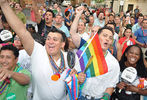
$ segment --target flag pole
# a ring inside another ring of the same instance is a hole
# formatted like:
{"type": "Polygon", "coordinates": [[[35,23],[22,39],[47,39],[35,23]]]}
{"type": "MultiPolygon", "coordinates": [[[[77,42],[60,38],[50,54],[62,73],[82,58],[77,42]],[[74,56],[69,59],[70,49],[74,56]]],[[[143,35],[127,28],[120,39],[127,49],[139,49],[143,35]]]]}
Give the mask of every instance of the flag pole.
{"type": "Polygon", "coordinates": [[[90,40],[86,47],[85,48],[80,56],[79,60],[80,60],[86,50],[95,36],[97,33],[97,31],[90,40]]]}

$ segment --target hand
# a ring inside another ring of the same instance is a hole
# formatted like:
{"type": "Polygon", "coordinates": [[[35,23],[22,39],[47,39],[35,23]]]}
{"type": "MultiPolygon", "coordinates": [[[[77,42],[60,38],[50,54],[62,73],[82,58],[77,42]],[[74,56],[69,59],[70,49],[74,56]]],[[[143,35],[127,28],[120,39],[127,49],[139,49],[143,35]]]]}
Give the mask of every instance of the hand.
{"type": "Polygon", "coordinates": [[[81,14],[83,13],[84,9],[84,7],[82,6],[78,6],[80,7],[76,8],[76,14],[82,15],[81,14]]]}
{"type": "Polygon", "coordinates": [[[87,75],[82,72],[78,74],[78,80],[80,81],[78,82],[82,84],[85,80],[86,76],[87,75]]]}
{"type": "Polygon", "coordinates": [[[8,69],[0,68],[0,81],[2,81],[6,79],[6,78],[10,78],[12,76],[14,72],[12,71],[6,70],[8,69]]]}
{"type": "Polygon", "coordinates": [[[109,14],[109,13],[108,9],[106,9],[105,14],[107,17],[109,14]]]}
{"type": "Polygon", "coordinates": [[[71,76],[75,74],[77,74],[77,73],[76,69],[73,68],[70,73],[70,77],[71,76]]]}
{"type": "Polygon", "coordinates": [[[127,37],[125,41],[127,41],[125,42],[129,41],[130,37],[127,37]]]}
{"type": "Polygon", "coordinates": [[[134,92],[138,92],[139,90],[140,89],[132,85],[126,85],[126,90],[129,91],[134,92]]]}
{"type": "Polygon", "coordinates": [[[140,46],[144,48],[146,47],[146,45],[141,43],[140,46]]]}
{"type": "Polygon", "coordinates": [[[124,89],[125,88],[127,84],[125,82],[121,82],[117,84],[117,87],[120,89],[124,89]]]}

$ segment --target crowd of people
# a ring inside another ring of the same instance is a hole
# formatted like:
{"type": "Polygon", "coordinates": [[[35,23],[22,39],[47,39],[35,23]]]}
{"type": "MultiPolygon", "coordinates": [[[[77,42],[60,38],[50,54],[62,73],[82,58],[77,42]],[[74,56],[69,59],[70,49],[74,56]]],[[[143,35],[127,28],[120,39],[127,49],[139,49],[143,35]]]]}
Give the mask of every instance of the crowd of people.
{"type": "Polygon", "coordinates": [[[32,0],[32,4],[30,10],[30,20],[37,25],[27,23],[27,18],[23,12],[23,9],[19,3],[9,2],[6,0],[0,0],[0,5],[1,9],[0,14],[1,17],[0,22],[0,100],[69,100],[65,80],[69,68],[71,69],[70,76],[77,75],[78,82],[82,87],[81,93],[77,99],[80,100],[140,100],[141,96],[146,100],[147,98],[147,15],[142,14],[138,7],[133,11],[135,12],[127,11],[126,13],[122,11],[118,14],[117,14],[111,10],[100,7],[94,10],[89,9],[88,5],[78,5],[74,7],[72,5],[68,5],[64,12],[61,11],[61,6],[55,2],[53,6],[39,5],[37,4],[36,0],[32,0]],[[93,38],[97,33],[101,47],[108,69],[108,72],[102,75],[93,77],[87,78],[85,73],[81,71],[79,59],[76,53],[85,43],[93,38]],[[125,69],[131,67],[136,68],[137,76],[133,82],[124,81],[121,77],[125,69]],[[72,60],[68,59],[72,57],[72,60]],[[69,61],[73,61],[70,64],[69,61]]]}

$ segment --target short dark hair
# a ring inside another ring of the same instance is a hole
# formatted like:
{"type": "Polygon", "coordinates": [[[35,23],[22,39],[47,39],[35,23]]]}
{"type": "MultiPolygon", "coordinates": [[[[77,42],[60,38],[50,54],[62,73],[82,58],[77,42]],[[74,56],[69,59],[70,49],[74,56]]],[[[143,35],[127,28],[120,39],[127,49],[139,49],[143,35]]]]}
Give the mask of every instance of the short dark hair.
{"type": "Polygon", "coordinates": [[[138,16],[138,18],[141,17],[145,18],[144,17],[142,13],[141,12],[138,16]]]}
{"type": "Polygon", "coordinates": [[[65,14],[66,18],[70,13],[70,11],[66,11],[65,14]]]}
{"type": "Polygon", "coordinates": [[[1,48],[0,51],[0,52],[4,50],[8,50],[12,51],[16,59],[19,55],[19,51],[16,47],[11,44],[10,45],[6,45],[1,48]]]}
{"type": "Polygon", "coordinates": [[[143,22],[147,20],[147,19],[143,19],[142,23],[143,22]]]}
{"type": "Polygon", "coordinates": [[[109,23],[109,25],[113,25],[115,29],[116,25],[114,22],[109,22],[105,25],[106,27],[109,23]]]}
{"type": "Polygon", "coordinates": [[[116,17],[112,14],[109,14],[109,18],[111,16],[116,17]]]}
{"type": "Polygon", "coordinates": [[[35,27],[31,24],[27,24],[26,27],[26,29],[31,28],[32,28],[33,31],[35,31],[35,27]]]}
{"type": "Polygon", "coordinates": [[[133,17],[132,15],[131,18],[135,19],[134,15],[133,17]]]}
{"type": "Polygon", "coordinates": [[[50,9],[49,9],[45,12],[45,16],[47,12],[53,13],[52,14],[52,16],[55,17],[55,16],[54,12],[50,9]]]}
{"type": "Polygon", "coordinates": [[[113,36],[114,34],[113,29],[110,27],[105,26],[103,27],[98,30],[98,34],[101,34],[102,31],[106,29],[112,32],[113,36]]]}
{"type": "Polygon", "coordinates": [[[100,13],[103,13],[104,14],[103,10],[102,12],[101,10],[98,14],[99,17],[100,13]]]}
{"type": "Polygon", "coordinates": [[[14,4],[14,8],[16,5],[16,4],[20,4],[18,5],[22,8],[21,4],[17,2],[14,4]]]}

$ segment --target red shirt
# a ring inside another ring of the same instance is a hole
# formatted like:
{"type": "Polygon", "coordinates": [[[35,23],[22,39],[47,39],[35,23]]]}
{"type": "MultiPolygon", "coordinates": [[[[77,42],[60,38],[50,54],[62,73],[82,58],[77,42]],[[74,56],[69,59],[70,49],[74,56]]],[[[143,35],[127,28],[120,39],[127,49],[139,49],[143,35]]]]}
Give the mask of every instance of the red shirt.
{"type": "MultiPolygon", "coordinates": [[[[132,38],[128,39],[131,41],[129,42],[125,42],[122,50],[122,54],[123,54],[125,50],[129,45],[133,45],[136,44],[135,41],[136,40],[132,38]]],[[[126,40],[126,37],[121,37],[123,38],[120,38],[118,42],[121,44],[126,40]]]]}

